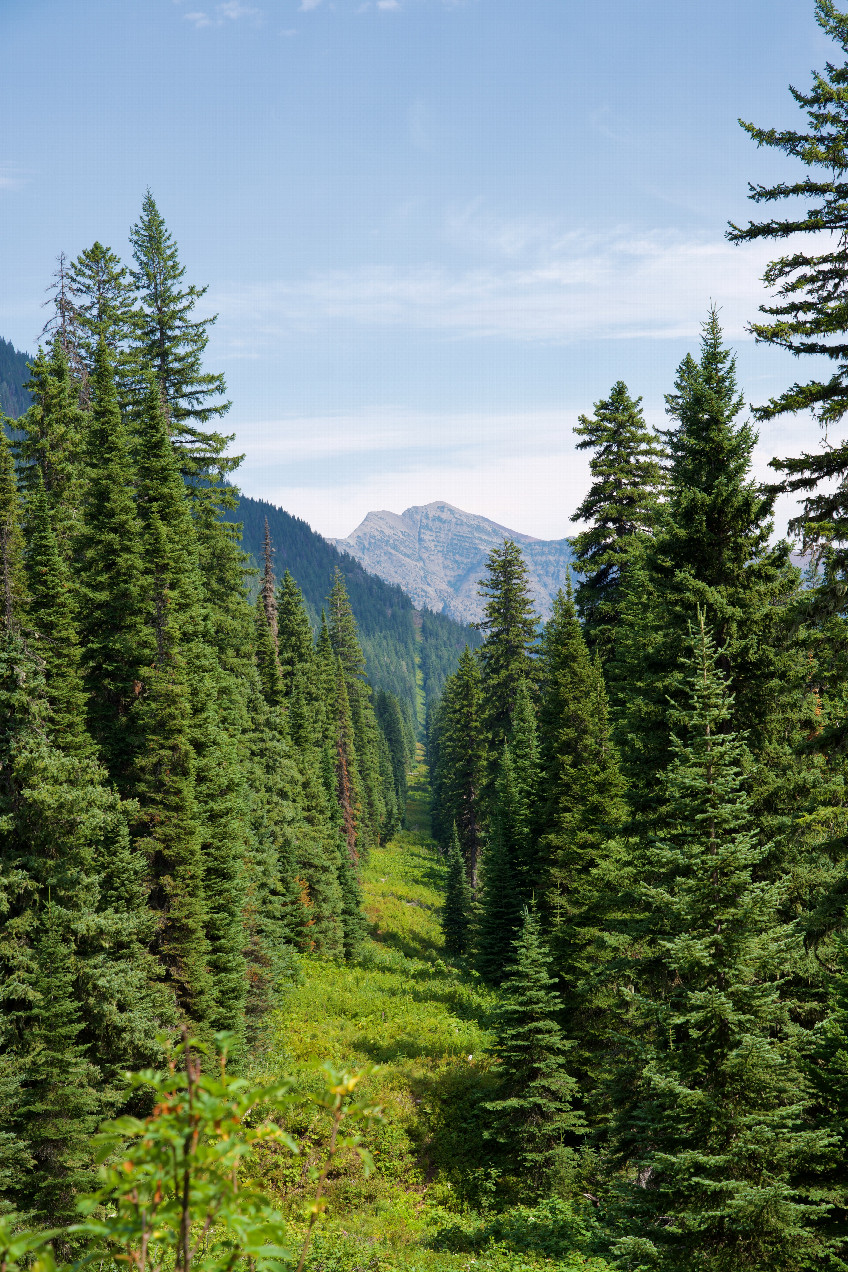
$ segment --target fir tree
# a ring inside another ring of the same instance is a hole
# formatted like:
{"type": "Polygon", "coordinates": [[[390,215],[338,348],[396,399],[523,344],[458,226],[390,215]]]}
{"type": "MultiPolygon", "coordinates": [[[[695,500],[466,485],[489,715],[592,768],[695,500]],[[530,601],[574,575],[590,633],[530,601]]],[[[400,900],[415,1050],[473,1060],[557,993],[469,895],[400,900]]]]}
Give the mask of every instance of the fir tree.
{"type": "Polygon", "coordinates": [[[441,919],[445,951],[452,955],[463,955],[469,951],[473,898],[457,834],[454,827],[448,861],[448,870],[446,882],[446,890],[441,919]]]}
{"type": "Polygon", "coordinates": [[[125,394],[130,361],[126,348],[134,323],[134,294],[127,270],[111,249],[96,241],[91,247],[83,251],[71,264],[68,270],[69,281],[74,290],[77,331],[77,353],[88,378],[93,375],[98,342],[102,338],[110,353],[122,398],[125,394]]]}
{"type": "MultiPolygon", "coordinates": [[[[25,1075],[14,1123],[33,1160],[33,1170],[20,1196],[33,1221],[53,1227],[74,1221],[77,1197],[82,1192],[90,1192],[95,1180],[91,1139],[97,1127],[100,1102],[97,1091],[99,1075],[78,1039],[83,1027],[75,994],[73,957],[54,906],[46,905],[34,945],[31,970],[24,976],[30,1003],[26,1016],[26,1044],[25,1075]]],[[[66,1237],[60,1244],[69,1252],[66,1237]]]]}
{"type": "Polygon", "coordinates": [[[572,596],[559,593],[542,637],[539,664],[540,694],[540,800],[537,806],[535,828],[539,841],[534,882],[545,918],[552,928],[552,941],[562,975],[569,1036],[586,1038],[587,1024],[580,985],[598,956],[593,947],[602,918],[596,873],[608,854],[608,846],[625,817],[624,786],[611,734],[603,675],[597,661],[590,658],[572,596]]]}
{"type": "Polygon", "coordinates": [[[568,1045],[557,1022],[559,1002],[549,968],[550,959],[543,942],[538,917],[532,907],[525,910],[497,1008],[494,1052],[500,1063],[498,1098],[483,1104],[491,1119],[490,1135],[501,1143],[513,1170],[529,1183],[534,1192],[543,1192],[581,1128],[581,1119],[572,1107],[577,1088],[567,1069],[568,1045]]]}
{"type": "Polygon", "coordinates": [[[60,552],[69,561],[74,539],[80,530],[81,506],[87,418],[79,403],[78,384],[72,377],[67,357],[59,339],[54,341],[46,352],[40,348],[31,368],[31,375],[27,385],[34,399],[31,407],[16,423],[15,455],[20,467],[21,484],[24,491],[31,492],[43,483],[60,552]]]}
{"type": "Polygon", "coordinates": [[[74,601],[69,570],[59,551],[51,520],[46,493],[38,469],[38,482],[26,508],[27,541],[25,563],[28,589],[27,626],[37,634],[38,651],[43,663],[51,714],[49,724],[52,739],[61,749],[82,754],[91,753],[92,745],[85,726],[86,699],[83,687],[74,601]]]}
{"type": "Polygon", "coordinates": [[[21,613],[26,599],[26,586],[22,559],[23,539],[20,523],[20,515],[15,466],[4,429],[0,428],[0,569],[2,569],[3,605],[2,615],[4,632],[9,633],[20,628],[21,613]]]}
{"type": "Polygon", "coordinates": [[[215,479],[233,470],[241,460],[223,455],[232,438],[202,427],[227,412],[230,402],[213,400],[225,394],[224,376],[202,371],[202,357],[208,341],[208,329],[215,318],[198,319],[193,316],[196,304],[208,289],[182,285],[186,268],[180,264],[177,248],[149,190],[143,202],[141,217],[129,234],[135,266],[130,275],[140,303],[136,311],[130,349],[139,368],[152,368],[163,394],[171,438],[184,475],[201,481],[191,485],[196,494],[204,491],[203,479],[215,479]]]}
{"type": "MultiPolygon", "coordinates": [[[[757,204],[789,199],[803,201],[785,216],[731,227],[727,236],[732,242],[745,243],[765,239],[780,243],[796,235],[814,235],[807,248],[799,245],[769,264],[763,280],[776,293],[773,302],[759,307],[765,319],[750,326],[757,340],[790,350],[794,355],[811,354],[835,364],[831,375],[798,382],[755,411],[762,420],[809,409],[819,421],[825,433],[822,451],[771,462],[786,475],[782,489],[805,493],[801,514],[790,522],[790,531],[802,533],[805,544],[829,556],[836,579],[845,578],[848,513],[844,478],[848,464],[848,444],[831,436],[848,408],[848,307],[845,300],[848,258],[844,237],[848,216],[848,60],[840,65],[827,62],[823,72],[815,72],[808,93],[789,87],[796,104],[807,114],[806,128],[765,128],[739,121],[757,145],[780,150],[804,165],[797,178],[770,186],[750,185],[750,198],[757,204]]],[[[848,52],[848,15],[831,0],[814,0],[817,25],[840,46],[843,53],[848,52]]],[[[838,588],[832,600],[838,604],[843,588],[838,588]]]]}
{"type": "Polygon", "coordinates": [[[505,747],[495,786],[495,794],[487,844],[483,855],[482,876],[474,934],[474,953],[476,969],[489,984],[499,985],[505,973],[504,952],[514,940],[520,927],[523,906],[522,867],[526,857],[526,842],[529,814],[524,791],[517,781],[509,746],[505,747]]]}
{"type": "MultiPolygon", "coordinates": [[[[795,1269],[816,1256],[817,1244],[812,1225],[820,1209],[794,1185],[800,1167],[821,1153],[827,1141],[806,1123],[805,1093],[787,1003],[781,1000],[778,975],[786,963],[790,930],[778,918],[784,884],[757,880],[766,851],[756,836],[743,770],[745,743],[730,727],[733,703],[701,611],[684,666],[687,702],[668,768],[661,778],[663,809],[660,833],[645,838],[636,866],[631,952],[621,973],[636,988],[631,1055],[617,1075],[610,1135],[616,1159],[628,1168],[629,1229],[662,1269],[795,1269]]],[[[631,1239],[621,1251],[638,1252],[631,1239]]]]}
{"type": "Polygon", "coordinates": [[[481,658],[485,725],[490,784],[494,779],[504,743],[510,736],[519,684],[532,680],[532,651],[535,645],[537,619],[528,588],[528,573],[520,550],[514,542],[505,539],[502,548],[494,548],[487,559],[487,578],[481,581],[480,594],[485,597],[484,618],[477,626],[485,635],[481,658]]]}
{"type": "Polygon", "coordinates": [[[611,662],[620,615],[620,595],[622,578],[635,543],[645,538],[655,525],[663,478],[661,462],[663,450],[645,423],[640,399],[632,399],[626,385],[619,380],[612,388],[609,398],[595,403],[595,417],[580,416],[575,432],[581,438],[577,449],[594,451],[590,463],[592,486],[571,519],[589,525],[573,539],[577,570],[582,574],[576,597],[588,645],[599,652],[603,662],[611,662]]]}
{"type": "Polygon", "coordinates": [[[455,824],[472,888],[476,889],[482,841],[482,821],[481,804],[485,757],[482,717],[482,697],[479,666],[467,645],[454,675],[448,679],[433,728],[437,754],[430,758],[434,773],[434,805],[439,814],[442,842],[446,844],[451,825],[455,824]]]}
{"type": "MultiPolygon", "coordinates": [[[[674,393],[667,396],[668,410],[676,424],[665,434],[670,458],[668,499],[660,528],[643,561],[631,570],[615,679],[629,694],[621,730],[636,807],[650,807],[655,775],[668,765],[678,652],[696,605],[704,608],[718,646],[720,664],[734,695],[734,726],[747,732],[753,752],[764,755],[770,748],[769,767],[775,775],[791,763],[782,742],[794,727],[793,713],[805,680],[803,661],[792,648],[788,608],[796,593],[799,573],[790,565],[788,544],[769,545],[774,495],[763,492],[749,474],[756,437],[749,424],[736,422],[742,406],[735,375],[735,359],[724,346],[715,310],[704,324],[700,361],[687,355],[679,367],[674,393]]],[[[763,766],[763,788],[775,784],[763,766]]]]}
{"type": "Polygon", "coordinates": [[[79,604],[78,611],[83,670],[88,697],[89,727],[110,775],[120,789],[125,789],[138,744],[130,714],[140,692],[142,668],[151,663],[155,646],[145,610],[145,595],[149,586],[141,549],[141,533],[135,503],[135,473],[127,436],[118,405],[113,374],[105,342],[99,342],[92,385],[92,415],[87,444],[88,477],[83,498],[83,523],[80,536],[79,604]]]}
{"type": "Polygon", "coordinates": [[[313,636],[300,589],[287,569],[279,585],[276,598],[277,612],[279,663],[286,697],[291,698],[296,668],[308,667],[313,657],[313,636]]]}

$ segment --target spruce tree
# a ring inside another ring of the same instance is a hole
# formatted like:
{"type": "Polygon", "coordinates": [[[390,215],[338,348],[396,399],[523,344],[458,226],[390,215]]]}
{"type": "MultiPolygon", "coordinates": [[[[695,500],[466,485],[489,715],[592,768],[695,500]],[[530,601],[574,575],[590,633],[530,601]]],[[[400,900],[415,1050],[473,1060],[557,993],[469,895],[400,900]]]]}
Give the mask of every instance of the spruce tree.
{"type": "Polygon", "coordinates": [[[622,1255],[650,1252],[656,1266],[680,1272],[696,1267],[713,1272],[799,1268],[820,1251],[813,1225],[822,1208],[796,1187],[799,1170],[823,1151],[827,1138],[809,1127],[808,1105],[788,1003],[781,1000],[780,977],[795,937],[779,916],[786,879],[770,883],[759,878],[766,853],[755,828],[744,769],[746,754],[743,739],[732,728],[733,704],[717,647],[700,612],[682,667],[686,698],[669,766],[659,780],[663,814],[656,834],[646,833],[635,864],[630,950],[620,974],[634,989],[631,1045],[616,1075],[610,1135],[614,1161],[626,1169],[625,1213],[632,1238],[621,1246],[622,1255]]]}
{"type": "Polygon", "coordinates": [[[152,368],[163,394],[170,433],[184,475],[192,480],[191,490],[202,495],[207,480],[215,481],[235,468],[241,459],[226,457],[224,453],[232,438],[203,427],[227,412],[230,402],[214,400],[225,393],[224,376],[203,371],[202,358],[214,318],[195,319],[193,309],[208,289],[184,285],[185,267],[180,264],[178,250],[149,190],[144,199],[140,219],[130,232],[135,268],[131,270],[131,278],[139,299],[129,348],[139,369],[152,368]]]}
{"type": "Polygon", "coordinates": [[[80,534],[79,598],[78,611],[83,670],[88,698],[88,719],[91,732],[112,780],[125,791],[138,744],[131,713],[140,691],[142,670],[154,657],[155,643],[145,607],[148,582],[141,546],[141,532],[135,502],[135,472],[126,431],[120,411],[106,342],[99,342],[92,386],[92,413],[87,442],[87,479],[83,497],[83,522],[80,534]]]}
{"type": "Polygon", "coordinates": [[[276,596],[279,662],[286,698],[292,696],[295,671],[299,667],[308,667],[313,657],[313,636],[300,589],[287,569],[279,585],[276,596]]]}
{"type": "Polygon", "coordinates": [[[504,952],[515,939],[521,925],[523,905],[522,866],[526,856],[525,846],[529,813],[524,797],[525,793],[517,781],[509,746],[505,746],[497,778],[487,841],[483,856],[474,938],[474,963],[481,976],[490,984],[499,985],[506,971],[504,952]]]}
{"type": "Polygon", "coordinates": [[[454,675],[447,680],[434,725],[437,754],[434,758],[434,804],[438,812],[443,844],[447,844],[451,825],[455,824],[472,888],[476,889],[482,841],[482,792],[485,768],[485,749],[483,729],[481,680],[478,663],[466,645],[454,675]]]}
{"type": "Polygon", "coordinates": [[[575,599],[583,621],[585,638],[591,649],[598,651],[604,664],[612,660],[620,614],[620,591],[628,559],[636,543],[646,538],[654,528],[663,481],[662,447],[645,422],[640,399],[632,399],[626,385],[620,381],[613,385],[608,399],[596,402],[594,418],[581,415],[575,432],[580,439],[577,449],[594,451],[590,460],[591,488],[571,519],[589,524],[573,540],[577,568],[581,575],[575,599]]]}
{"type": "Polygon", "coordinates": [[[485,618],[476,625],[486,636],[480,653],[482,677],[488,772],[490,789],[501,757],[503,745],[510,735],[519,685],[525,681],[532,682],[532,651],[535,647],[537,618],[528,589],[528,573],[519,546],[506,539],[502,547],[493,549],[487,560],[487,577],[481,581],[479,592],[485,599],[485,618]]]}
{"type": "Polygon", "coordinates": [[[37,483],[26,509],[27,540],[25,564],[28,592],[26,619],[28,629],[34,633],[39,655],[44,664],[44,672],[51,711],[48,726],[53,742],[63,750],[84,754],[92,752],[92,745],[85,726],[86,697],[83,687],[76,619],[70,572],[58,549],[45,490],[39,469],[37,483]]]}
{"type": "Polygon", "coordinates": [[[9,633],[19,630],[22,611],[26,602],[26,583],[22,560],[23,542],[15,466],[4,429],[0,428],[0,569],[2,573],[2,614],[3,630],[9,633]]]}
{"type": "Polygon", "coordinates": [[[590,657],[570,591],[555,598],[553,612],[543,632],[539,657],[540,799],[536,809],[535,829],[539,842],[534,883],[543,913],[553,930],[552,940],[568,987],[565,996],[568,1011],[577,1007],[577,981],[595,956],[590,951],[598,921],[594,873],[625,816],[624,785],[611,733],[604,681],[598,662],[590,657]]]}
{"type": "MultiPolygon", "coordinates": [[[[102,1110],[98,1090],[100,1076],[79,1037],[83,1027],[75,989],[75,969],[64,926],[51,903],[46,904],[34,943],[31,969],[23,976],[30,1004],[26,1014],[25,1075],[13,1124],[32,1158],[33,1170],[20,1193],[30,1221],[53,1228],[74,1222],[78,1194],[91,1191],[96,1181],[91,1142],[102,1110]]],[[[70,1253],[67,1236],[58,1243],[63,1254],[70,1253]]]]}
{"type": "Polygon", "coordinates": [[[743,404],[736,384],[735,359],[724,345],[715,309],[703,326],[700,360],[687,355],[679,367],[674,393],[666,398],[674,426],[665,433],[670,458],[668,499],[660,526],[642,561],[634,567],[625,598],[614,683],[627,687],[628,700],[618,717],[635,807],[650,808],[655,775],[667,766],[676,693],[675,678],[679,651],[696,605],[704,608],[718,646],[720,663],[734,696],[733,726],[747,733],[753,753],[770,758],[762,767],[763,798],[791,763],[783,742],[794,730],[793,714],[807,674],[798,648],[792,646],[790,606],[796,596],[799,575],[790,563],[788,543],[770,544],[774,495],[764,491],[751,477],[751,457],[757,437],[748,423],[736,421],[743,404]]]}
{"type": "Polygon", "coordinates": [[[39,482],[43,483],[54,529],[62,557],[70,561],[74,538],[79,532],[80,524],[87,418],[79,403],[79,386],[72,376],[67,357],[60,341],[54,340],[46,352],[40,348],[31,368],[31,374],[27,386],[34,400],[28,411],[16,421],[14,448],[20,471],[21,486],[26,493],[35,490],[39,482]]]}
{"type": "Polygon", "coordinates": [[[507,974],[501,987],[496,1016],[494,1053],[499,1062],[499,1088],[497,1098],[483,1104],[490,1117],[489,1135],[500,1142],[513,1171],[521,1176],[535,1193],[543,1193],[582,1128],[581,1119],[572,1106],[577,1087],[567,1068],[569,1046],[557,1021],[560,1004],[550,972],[550,958],[543,941],[538,917],[532,906],[524,910],[523,921],[511,951],[507,974]]]}
{"type": "Polygon", "coordinates": [[[445,897],[442,910],[441,921],[445,951],[449,954],[459,956],[468,952],[470,941],[470,930],[472,917],[473,897],[455,826],[449,853],[445,897]]]}
{"type": "MultiPolygon", "coordinates": [[[[728,238],[737,244],[769,239],[781,243],[797,235],[815,236],[769,263],[763,281],[776,293],[771,303],[760,306],[764,319],[750,325],[756,339],[799,355],[829,359],[834,368],[830,376],[815,374],[805,383],[796,383],[755,411],[757,418],[764,420],[809,409],[822,426],[824,439],[822,450],[772,462],[785,476],[782,489],[805,494],[801,514],[790,522],[790,532],[801,532],[805,545],[830,558],[834,579],[844,580],[848,558],[848,505],[844,480],[848,464],[848,442],[833,435],[848,407],[848,307],[844,298],[848,269],[845,229],[848,219],[848,60],[838,64],[827,62],[806,93],[790,86],[791,95],[807,117],[805,128],[764,128],[739,120],[755,144],[784,152],[803,166],[795,178],[772,185],[751,184],[749,197],[757,204],[792,200],[786,215],[729,227],[728,238]]],[[[843,54],[848,53],[848,14],[831,0],[814,0],[815,18],[822,31],[837,43],[843,54]]],[[[834,589],[831,603],[841,608],[842,586],[834,589]]]]}
{"type": "Polygon", "coordinates": [[[131,361],[126,346],[134,324],[134,294],[127,269],[111,249],[96,241],[91,247],[83,251],[69,266],[68,277],[74,290],[77,328],[77,352],[88,378],[93,375],[98,341],[102,338],[109,350],[124,406],[131,361]]]}

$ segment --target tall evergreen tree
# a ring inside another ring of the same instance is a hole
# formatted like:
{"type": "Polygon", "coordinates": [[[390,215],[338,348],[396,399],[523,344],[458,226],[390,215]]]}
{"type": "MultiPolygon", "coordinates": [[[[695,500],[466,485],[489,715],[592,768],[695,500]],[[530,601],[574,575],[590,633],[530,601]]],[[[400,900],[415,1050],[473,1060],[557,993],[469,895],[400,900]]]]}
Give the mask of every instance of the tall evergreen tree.
{"type": "Polygon", "coordinates": [[[581,1128],[581,1118],[572,1107],[577,1085],[566,1070],[569,1046],[557,1022],[559,1003],[537,915],[532,907],[525,910],[501,992],[496,1016],[494,1052],[499,1061],[500,1088],[496,1099],[483,1104],[491,1118],[491,1136],[501,1142],[512,1167],[537,1192],[543,1191],[581,1128]]]}
{"type": "Polygon", "coordinates": [[[473,897],[469,882],[465,863],[460,847],[457,832],[454,826],[449,854],[445,896],[441,918],[445,951],[452,955],[462,955],[468,952],[472,917],[473,897]]]}
{"type": "Polygon", "coordinates": [[[494,779],[505,741],[509,740],[519,685],[525,681],[532,682],[532,665],[531,652],[535,646],[537,617],[529,594],[527,569],[520,550],[514,542],[505,539],[503,547],[493,549],[487,560],[487,576],[480,584],[480,594],[485,598],[484,619],[476,625],[486,636],[481,652],[484,711],[490,787],[494,779]]]}
{"type": "Polygon", "coordinates": [[[146,620],[145,597],[148,584],[141,546],[141,532],[135,504],[135,473],[126,431],[120,412],[106,343],[99,342],[92,385],[92,413],[87,442],[87,481],[83,497],[83,523],[80,534],[79,621],[83,668],[88,696],[88,724],[111,778],[124,791],[138,744],[130,714],[140,692],[142,668],[151,664],[155,646],[152,631],[146,620]]]}
{"type": "Polygon", "coordinates": [[[482,815],[481,806],[485,759],[482,713],[482,697],[479,666],[467,645],[454,675],[448,678],[434,725],[437,754],[434,758],[434,799],[443,844],[452,827],[455,823],[472,888],[476,889],[482,841],[482,815]]]}
{"type": "Polygon", "coordinates": [[[314,651],[312,631],[300,589],[287,569],[279,585],[276,598],[278,634],[278,652],[284,692],[287,698],[292,696],[295,671],[297,667],[306,667],[311,663],[314,651]]]}
{"type": "Polygon", "coordinates": [[[92,745],[85,726],[86,699],[83,687],[75,607],[69,570],[59,551],[53,528],[45,489],[38,469],[38,483],[26,507],[27,539],[25,565],[29,598],[27,606],[27,628],[36,633],[39,656],[43,661],[47,692],[51,707],[49,730],[54,743],[62,749],[82,754],[91,753],[92,745]]]}
{"type": "Polygon", "coordinates": [[[79,385],[74,379],[63,347],[57,338],[46,351],[40,349],[32,365],[28,388],[34,400],[27,413],[16,421],[15,454],[19,464],[22,488],[27,492],[34,490],[40,481],[44,485],[51,517],[61,553],[66,560],[70,558],[73,540],[80,530],[82,488],[87,426],[87,418],[79,403],[79,385]]]}
{"type": "Polygon", "coordinates": [[[594,417],[581,415],[575,432],[580,439],[577,449],[594,451],[590,460],[591,488],[571,519],[589,524],[573,540],[577,568],[581,574],[576,596],[587,642],[606,664],[613,659],[616,629],[620,620],[620,597],[622,578],[635,544],[645,539],[655,526],[663,483],[662,448],[644,420],[640,398],[634,400],[622,380],[613,385],[609,398],[596,403],[594,417]]]}
{"type": "Polygon", "coordinates": [[[793,936],[779,918],[784,880],[772,883],[757,879],[766,852],[755,831],[744,769],[745,743],[732,728],[733,705],[717,648],[700,613],[683,666],[686,699],[669,766],[660,781],[663,809],[658,833],[645,835],[636,865],[630,952],[621,974],[635,987],[633,1034],[629,1057],[618,1073],[610,1135],[615,1157],[628,1168],[626,1202],[632,1239],[621,1248],[633,1255],[649,1251],[657,1267],[679,1270],[795,1269],[814,1259],[818,1248],[813,1223],[821,1208],[796,1187],[798,1172],[826,1148],[826,1138],[809,1126],[795,1038],[778,980],[793,936]]]}
{"type": "Polygon", "coordinates": [[[561,1024],[574,1046],[570,1067],[580,1083],[584,1106],[593,1107],[601,1059],[615,1047],[616,998],[603,971],[611,955],[606,934],[619,915],[622,872],[628,853],[627,841],[619,837],[626,823],[625,787],[612,737],[604,679],[598,657],[590,658],[570,590],[566,596],[559,592],[542,637],[539,662],[540,797],[535,810],[536,850],[534,884],[553,953],[562,997],[561,1024]]]}
{"type": "Polygon", "coordinates": [[[520,926],[523,906],[522,869],[529,812],[524,799],[524,792],[516,781],[515,770],[509,748],[506,744],[496,782],[493,806],[482,862],[481,880],[474,934],[474,960],[480,975],[491,985],[499,985],[506,971],[504,953],[516,938],[520,926]]]}
{"type": "Polygon", "coordinates": [[[214,479],[233,470],[241,460],[223,454],[232,438],[204,427],[227,412],[230,404],[226,401],[214,401],[225,393],[224,376],[203,371],[202,357],[209,339],[208,330],[215,318],[196,319],[193,310],[208,289],[184,285],[185,267],[180,264],[177,247],[149,190],[144,199],[140,219],[130,232],[135,268],[131,270],[131,279],[139,298],[130,348],[139,368],[152,368],[164,398],[170,434],[184,475],[201,483],[191,485],[196,494],[204,490],[203,480],[214,479]]]}
{"type": "Polygon", "coordinates": [[[93,376],[98,342],[102,338],[109,351],[119,385],[119,397],[125,398],[131,360],[126,347],[134,324],[134,294],[127,269],[111,249],[96,241],[91,247],[83,251],[69,266],[68,275],[75,297],[77,332],[77,352],[88,378],[93,376]]]}
{"type": "MultiPolygon", "coordinates": [[[[768,265],[763,281],[776,293],[773,302],[760,306],[764,319],[750,326],[756,339],[799,355],[810,354],[835,364],[830,377],[815,374],[805,383],[798,382],[756,410],[757,417],[764,420],[809,409],[824,428],[823,449],[772,463],[786,475],[782,489],[806,493],[801,514],[790,522],[790,531],[802,533],[805,545],[829,556],[835,578],[843,581],[848,567],[848,501],[845,478],[848,467],[848,442],[832,435],[848,408],[848,303],[845,298],[848,263],[845,235],[848,212],[848,60],[839,65],[827,62],[823,72],[815,72],[808,93],[790,87],[791,96],[807,116],[806,128],[765,128],[739,121],[757,145],[780,150],[804,166],[796,178],[770,186],[750,185],[750,197],[756,204],[793,200],[787,215],[749,223],[746,227],[731,225],[727,237],[738,244],[770,239],[781,243],[798,235],[811,235],[806,248],[798,244],[768,265]]],[[[848,14],[831,0],[815,0],[814,7],[818,27],[848,54],[848,14]]],[[[839,606],[844,587],[838,587],[831,600],[839,606]]]]}
{"type": "MultiPolygon", "coordinates": [[[[797,646],[792,646],[789,608],[798,588],[798,572],[792,567],[786,542],[771,546],[773,495],[763,491],[751,477],[751,456],[757,438],[749,424],[736,422],[743,405],[736,386],[735,359],[724,345],[715,309],[704,324],[700,361],[684,357],[667,407],[675,425],[665,434],[670,457],[668,499],[660,529],[628,585],[615,683],[629,687],[623,746],[636,807],[650,807],[655,776],[668,764],[678,654],[695,606],[703,607],[717,643],[721,668],[734,693],[734,726],[747,732],[753,752],[769,756],[768,769],[777,774],[791,763],[783,743],[794,727],[792,717],[807,674],[797,646]]],[[[763,765],[763,788],[774,784],[763,765]]]]}

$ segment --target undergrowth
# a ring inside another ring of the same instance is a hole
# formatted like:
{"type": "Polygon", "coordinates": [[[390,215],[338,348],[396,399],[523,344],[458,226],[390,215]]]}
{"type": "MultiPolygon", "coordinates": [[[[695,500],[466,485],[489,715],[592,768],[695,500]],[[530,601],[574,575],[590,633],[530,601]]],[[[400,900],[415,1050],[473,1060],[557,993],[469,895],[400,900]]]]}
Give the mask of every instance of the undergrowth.
{"type": "MultiPolygon", "coordinates": [[[[307,1265],[312,1272],[520,1272],[524,1269],[605,1269],[608,1265],[586,1253],[592,1246],[591,1220],[566,1200],[555,1198],[535,1207],[514,1205],[504,1211],[497,1170],[489,1163],[480,1106],[496,1089],[496,1067],[489,1054],[494,995],[463,962],[444,957],[439,917],[446,868],[428,837],[427,803],[422,771],[411,790],[407,830],[373,853],[363,879],[370,934],[356,963],[348,964],[302,958],[297,977],[274,1016],[260,1064],[263,1074],[292,1073],[303,1092],[320,1083],[315,1064],[323,1060],[366,1071],[362,1094],[383,1107],[384,1117],[366,1136],[375,1170],[367,1177],[358,1155],[342,1153],[327,1183],[328,1208],[307,1265]]],[[[258,1157],[262,1180],[299,1229],[310,1169],[328,1132],[319,1109],[295,1114],[290,1128],[308,1148],[299,1159],[269,1150],[258,1157]]]]}

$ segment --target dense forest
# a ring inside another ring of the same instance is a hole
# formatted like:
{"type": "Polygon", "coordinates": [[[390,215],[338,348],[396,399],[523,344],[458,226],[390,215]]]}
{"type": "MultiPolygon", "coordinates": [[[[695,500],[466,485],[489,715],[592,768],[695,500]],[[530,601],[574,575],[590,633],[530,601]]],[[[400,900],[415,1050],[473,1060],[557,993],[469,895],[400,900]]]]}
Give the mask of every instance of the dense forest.
{"type": "Polygon", "coordinates": [[[31,403],[31,396],[24,386],[29,378],[28,355],[17,351],[11,343],[0,337],[0,412],[13,419],[23,414],[31,403]]]}
{"type": "MultiPolygon", "coordinates": [[[[803,161],[799,179],[750,190],[756,205],[793,201],[786,216],[729,227],[730,241],[793,240],[765,274],[775,296],[752,329],[760,342],[831,360],[833,374],[800,382],[749,413],[715,306],[668,388],[666,428],[649,428],[639,398],[620,380],[576,426],[592,479],[575,517],[576,576],[543,625],[534,611],[520,547],[507,540],[488,557],[480,638],[456,652],[455,632],[376,589],[359,632],[342,568],[328,576],[319,548],[298,582],[283,513],[252,501],[241,546],[222,378],[202,365],[209,326],[151,194],[131,235],[132,268],[99,243],[57,271],[49,342],[32,361],[30,406],[0,443],[0,533],[3,593],[0,675],[0,974],[4,1003],[0,1040],[0,1259],[4,1267],[74,1265],[348,1272],[616,1268],[626,1272],[797,1272],[848,1268],[848,824],[846,736],[848,537],[848,444],[833,439],[847,408],[848,59],[791,93],[808,118],[806,133],[743,125],[754,141],[803,161]],[[387,1262],[345,1225],[334,1245],[316,1236],[329,1199],[352,1230],[357,1206],[388,1225],[390,1185],[404,1183],[404,1223],[436,1226],[410,1259],[395,1247],[387,1262]],[[412,680],[369,684],[362,637],[390,632],[431,687],[424,768],[409,706],[412,680]],[[774,461],[771,485],[754,478],[755,423],[804,409],[825,428],[822,448],[774,461]],[[801,496],[793,523],[806,568],[774,532],[775,499],[788,491],[801,496]],[[370,1099],[380,1070],[349,1067],[348,1054],[387,1063],[381,1089],[395,1122],[370,1099]],[[373,910],[367,931],[362,888],[371,861],[373,910]],[[442,930],[435,948],[422,935],[432,909],[442,930]],[[306,1203],[300,1219],[284,1209],[292,1195],[306,1203]]],[[[848,14],[815,0],[817,22],[848,56],[848,14]]]]}

